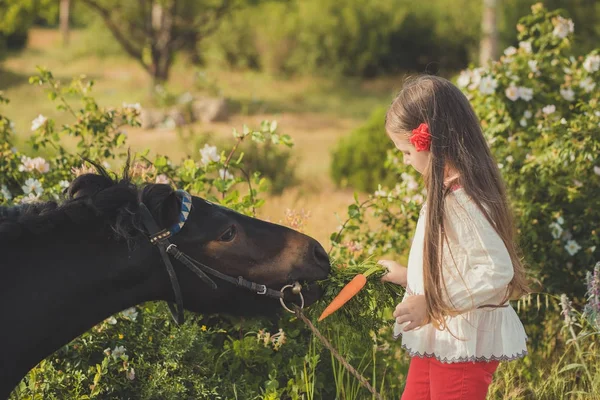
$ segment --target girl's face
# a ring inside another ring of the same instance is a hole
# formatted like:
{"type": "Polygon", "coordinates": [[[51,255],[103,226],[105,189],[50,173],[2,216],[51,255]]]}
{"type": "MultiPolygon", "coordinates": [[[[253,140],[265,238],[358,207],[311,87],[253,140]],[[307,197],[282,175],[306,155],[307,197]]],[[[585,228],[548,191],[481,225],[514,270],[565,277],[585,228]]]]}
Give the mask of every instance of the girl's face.
{"type": "Polygon", "coordinates": [[[413,145],[408,139],[406,135],[398,134],[389,134],[397,149],[402,152],[404,164],[410,165],[421,174],[423,174],[429,162],[430,152],[428,151],[417,151],[413,145]]]}

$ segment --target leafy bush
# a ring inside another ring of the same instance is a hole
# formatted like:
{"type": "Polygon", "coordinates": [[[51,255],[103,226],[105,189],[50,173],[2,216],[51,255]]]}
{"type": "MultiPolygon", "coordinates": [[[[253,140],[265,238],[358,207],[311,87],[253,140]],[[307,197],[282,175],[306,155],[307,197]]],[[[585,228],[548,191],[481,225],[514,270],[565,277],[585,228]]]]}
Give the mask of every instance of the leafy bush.
{"type": "Polygon", "coordinates": [[[600,241],[597,222],[600,218],[600,113],[597,109],[600,93],[596,87],[600,73],[600,57],[598,49],[582,57],[575,56],[572,46],[573,28],[572,21],[561,16],[559,12],[549,12],[539,4],[532,7],[533,14],[522,19],[519,24],[519,48],[508,47],[500,61],[484,69],[473,69],[462,72],[458,81],[473,104],[507,183],[517,214],[519,231],[525,258],[535,275],[540,278],[545,290],[555,293],[565,292],[577,296],[582,296],[586,266],[599,257],[600,241]]]}
{"type": "Polygon", "coordinates": [[[386,153],[393,147],[385,132],[384,123],[386,109],[382,108],[374,111],[367,122],[340,140],[332,153],[332,158],[330,170],[331,177],[338,186],[344,187],[348,186],[362,191],[373,192],[381,184],[385,186],[394,186],[397,176],[385,166],[386,153]]]}

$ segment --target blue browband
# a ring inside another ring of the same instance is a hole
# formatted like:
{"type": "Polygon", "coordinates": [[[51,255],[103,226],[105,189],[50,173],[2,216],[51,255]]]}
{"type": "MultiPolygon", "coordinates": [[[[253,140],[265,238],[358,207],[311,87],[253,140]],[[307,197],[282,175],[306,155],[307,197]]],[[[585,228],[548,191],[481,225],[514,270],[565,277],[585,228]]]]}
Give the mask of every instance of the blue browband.
{"type": "Polygon", "coordinates": [[[178,218],[178,222],[174,224],[170,227],[168,229],[164,229],[151,236],[150,240],[153,244],[162,239],[168,238],[177,233],[181,230],[185,223],[190,213],[192,205],[192,196],[184,190],[176,190],[176,194],[181,200],[181,206],[180,213],[178,218]]]}

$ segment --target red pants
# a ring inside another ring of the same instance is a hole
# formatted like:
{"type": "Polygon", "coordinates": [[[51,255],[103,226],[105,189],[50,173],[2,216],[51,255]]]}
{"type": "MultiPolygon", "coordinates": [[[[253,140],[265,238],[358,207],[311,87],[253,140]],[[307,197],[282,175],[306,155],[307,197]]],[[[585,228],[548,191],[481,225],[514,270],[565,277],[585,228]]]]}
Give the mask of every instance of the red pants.
{"type": "Polygon", "coordinates": [[[492,381],[492,376],[499,364],[497,361],[485,362],[442,363],[433,358],[427,357],[423,358],[413,357],[410,364],[407,381],[401,400],[485,400],[489,386],[492,381]]]}

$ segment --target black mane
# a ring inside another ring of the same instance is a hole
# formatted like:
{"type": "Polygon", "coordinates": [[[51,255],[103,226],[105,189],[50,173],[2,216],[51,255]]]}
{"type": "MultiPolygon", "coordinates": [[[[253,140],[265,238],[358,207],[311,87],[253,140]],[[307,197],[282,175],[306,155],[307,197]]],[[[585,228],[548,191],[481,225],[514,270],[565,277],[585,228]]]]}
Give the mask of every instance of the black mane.
{"type": "Polygon", "coordinates": [[[159,220],[163,202],[174,191],[169,185],[157,184],[149,184],[140,189],[130,180],[127,166],[122,177],[112,177],[104,168],[95,164],[98,173],[81,175],[74,180],[66,191],[64,200],[60,204],[54,201],[23,204],[11,207],[0,207],[0,240],[14,240],[26,235],[39,235],[56,230],[65,225],[81,225],[94,221],[103,221],[113,229],[115,238],[130,240],[137,232],[143,231],[136,215],[142,200],[159,220]]]}

